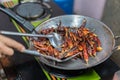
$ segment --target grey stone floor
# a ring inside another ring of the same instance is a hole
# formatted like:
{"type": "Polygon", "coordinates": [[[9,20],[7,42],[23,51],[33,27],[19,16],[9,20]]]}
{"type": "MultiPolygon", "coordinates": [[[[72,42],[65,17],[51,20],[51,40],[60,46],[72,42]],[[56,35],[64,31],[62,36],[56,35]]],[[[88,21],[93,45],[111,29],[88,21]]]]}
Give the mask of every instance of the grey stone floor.
{"type": "MultiPolygon", "coordinates": [[[[120,0],[107,0],[104,11],[102,19],[102,23],[103,22],[110,27],[110,28],[113,32],[115,36],[118,35],[116,36],[120,36],[120,0]]],[[[119,67],[120,65],[120,51],[115,51],[117,52],[114,52],[110,58],[118,64],[119,67]]],[[[120,45],[120,39],[119,39],[117,40],[116,41],[116,45],[120,45]]]]}

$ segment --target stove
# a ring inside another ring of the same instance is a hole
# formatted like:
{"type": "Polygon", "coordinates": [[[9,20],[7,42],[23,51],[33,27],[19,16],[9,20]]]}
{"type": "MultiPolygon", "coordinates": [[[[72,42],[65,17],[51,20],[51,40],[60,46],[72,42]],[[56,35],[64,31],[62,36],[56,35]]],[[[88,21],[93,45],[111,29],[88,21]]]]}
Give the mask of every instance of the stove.
{"type": "MultiPolygon", "coordinates": [[[[46,2],[38,1],[31,2],[31,0],[27,2],[20,2],[20,1],[13,7],[12,8],[12,9],[15,13],[28,21],[30,21],[33,25],[33,26],[37,27],[36,26],[48,19],[52,16],[52,10],[51,6],[47,3],[46,2]]],[[[13,20],[12,20],[14,24],[18,24],[13,20]]]]}
{"type": "Polygon", "coordinates": [[[44,10],[44,7],[41,7],[43,6],[38,3],[24,3],[16,7],[15,12],[22,17],[23,17],[30,20],[31,19],[35,19],[39,18],[44,15],[44,14],[46,7],[44,10]]]}
{"type": "MultiPolygon", "coordinates": [[[[65,70],[52,67],[49,66],[45,64],[41,63],[39,63],[42,68],[47,72],[50,74],[60,78],[67,78],[76,77],[81,75],[81,78],[84,74],[88,73],[91,73],[92,69],[92,68],[85,69],[81,70],[65,70]]],[[[92,74],[91,76],[93,76],[92,74]]]]}
{"type": "Polygon", "coordinates": [[[46,16],[51,16],[52,14],[52,10],[50,6],[46,3],[34,2],[28,2],[24,3],[21,3],[15,6],[13,10],[20,16],[30,21],[37,20],[39,20],[48,17],[46,16]]]}

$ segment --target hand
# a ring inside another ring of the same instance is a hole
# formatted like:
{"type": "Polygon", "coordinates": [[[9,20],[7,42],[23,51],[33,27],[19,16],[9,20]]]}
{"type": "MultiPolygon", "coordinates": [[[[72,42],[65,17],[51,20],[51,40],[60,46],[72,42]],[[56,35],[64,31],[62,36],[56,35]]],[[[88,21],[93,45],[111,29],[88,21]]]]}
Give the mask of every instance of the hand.
{"type": "Polygon", "coordinates": [[[0,0],[1,4],[3,2],[7,2],[12,0],[0,0]]]}
{"type": "Polygon", "coordinates": [[[2,57],[2,55],[9,55],[9,56],[14,54],[14,49],[18,50],[18,51],[22,52],[25,48],[22,44],[12,39],[2,35],[0,35],[0,57],[2,57]]]}

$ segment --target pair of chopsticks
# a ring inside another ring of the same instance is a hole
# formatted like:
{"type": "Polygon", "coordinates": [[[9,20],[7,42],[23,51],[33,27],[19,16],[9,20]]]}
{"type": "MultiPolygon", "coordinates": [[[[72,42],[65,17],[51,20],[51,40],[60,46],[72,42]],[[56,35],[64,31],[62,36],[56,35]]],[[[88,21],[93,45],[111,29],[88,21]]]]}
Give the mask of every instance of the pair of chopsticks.
{"type": "Polygon", "coordinates": [[[12,0],[10,1],[2,2],[2,3],[6,8],[10,8],[14,6],[14,2],[12,0]]]}

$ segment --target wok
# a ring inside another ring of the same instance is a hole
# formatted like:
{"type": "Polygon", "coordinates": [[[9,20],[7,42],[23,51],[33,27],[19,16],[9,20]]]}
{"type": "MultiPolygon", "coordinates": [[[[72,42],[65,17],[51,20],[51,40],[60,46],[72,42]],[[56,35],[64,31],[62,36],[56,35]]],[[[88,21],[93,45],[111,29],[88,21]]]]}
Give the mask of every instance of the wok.
{"type": "MultiPolygon", "coordinates": [[[[88,17],[80,15],[64,15],[55,17],[48,20],[44,22],[34,29],[34,28],[29,22],[24,19],[20,17],[10,10],[2,7],[0,5],[0,10],[4,12],[10,16],[18,22],[24,26],[21,27],[23,27],[32,32],[32,33],[41,31],[41,30],[52,27],[57,28],[57,24],[58,24],[60,20],[63,26],[65,26],[74,27],[72,26],[80,27],[80,26],[82,23],[83,19],[86,19],[87,20],[86,27],[90,29],[95,29],[95,34],[97,34],[101,42],[103,50],[101,52],[97,52],[97,54],[95,58],[91,57],[90,56],[89,61],[87,65],[82,59],[74,59],[74,58],[68,61],[60,63],[58,62],[56,62],[52,60],[47,59],[43,57],[37,57],[37,60],[41,63],[53,68],[57,69],[66,70],[80,70],[89,68],[97,65],[103,62],[111,56],[112,52],[116,49],[118,49],[119,45],[118,47],[115,47],[115,40],[114,35],[107,25],[106,25],[102,22],[101,22],[98,20],[88,17]]],[[[30,44],[30,48],[32,49],[33,47],[34,46],[30,44]]],[[[30,43],[32,43],[31,40],[30,43]]]]}
{"type": "Polygon", "coordinates": [[[103,50],[101,52],[97,52],[97,53],[96,57],[90,57],[89,60],[88,64],[85,63],[84,60],[80,59],[76,59],[76,57],[74,60],[74,58],[66,62],[61,63],[55,62],[51,60],[48,60],[42,57],[38,58],[40,62],[44,63],[43,64],[53,68],[65,70],[78,70],[90,68],[99,64],[103,62],[111,56],[113,51],[114,51],[119,48],[118,47],[117,45],[115,48],[115,39],[114,35],[108,26],[106,25],[102,22],[98,20],[88,17],[80,15],[61,15],[63,16],[58,16],[50,19],[44,22],[38,26],[38,27],[34,30],[39,31],[43,29],[53,27],[57,27],[56,23],[57,24],[58,24],[60,20],[61,21],[61,25],[64,26],[75,27],[73,26],[78,27],[80,27],[82,23],[82,22],[85,18],[87,20],[86,25],[87,28],[91,29],[95,29],[94,33],[97,34],[101,42],[103,50]]]}

